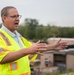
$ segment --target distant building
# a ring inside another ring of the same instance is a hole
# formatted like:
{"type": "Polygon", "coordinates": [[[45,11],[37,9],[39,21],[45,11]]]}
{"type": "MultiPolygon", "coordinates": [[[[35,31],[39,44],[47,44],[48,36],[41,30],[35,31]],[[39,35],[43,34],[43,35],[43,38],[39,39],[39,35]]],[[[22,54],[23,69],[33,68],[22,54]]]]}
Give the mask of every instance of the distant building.
{"type": "MultiPolygon", "coordinates": [[[[39,57],[38,61],[37,62],[41,65],[39,66],[44,68],[47,67],[52,67],[56,66],[60,68],[61,69],[62,67],[63,71],[65,69],[74,69],[74,39],[72,38],[61,38],[63,40],[60,41],[67,41],[68,42],[68,46],[67,49],[58,51],[51,50],[51,51],[44,52],[44,55],[39,57]]],[[[49,43],[49,44],[59,40],[60,38],[50,38],[46,41],[49,43]]]]}
{"type": "Polygon", "coordinates": [[[74,38],[49,38],[48,37],[47,41],[50,45],[50,43],[55,43],[53,42],[57,41],[61,39],[61,41],[67,41],[68,45],[74,45],[74,38]]]}
{"type": "MultiPolygon", "coordinates": [[[[52,51],[53,52],[48,51],[50,52],[45,52],[43,57],[42,55],[40,61],[41,59],[41,67],[51,67],[56,66],[60,67],[60,66],[66,69],[74,69],[74,51],[66,52],[52,51]]],[[[69,48],[69,50],[70,50],[70,49],[69,48]]]]}

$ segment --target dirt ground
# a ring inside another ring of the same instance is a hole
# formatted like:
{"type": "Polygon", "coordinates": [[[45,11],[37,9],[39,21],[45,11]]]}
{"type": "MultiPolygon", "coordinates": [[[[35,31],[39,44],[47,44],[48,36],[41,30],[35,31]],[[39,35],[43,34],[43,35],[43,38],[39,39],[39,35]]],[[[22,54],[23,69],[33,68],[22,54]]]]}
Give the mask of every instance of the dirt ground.
{"type": "Polygon", "coordinates": [[[60,75],[74,75],[74,72],[70,73],[62,74],[60,75]]]}

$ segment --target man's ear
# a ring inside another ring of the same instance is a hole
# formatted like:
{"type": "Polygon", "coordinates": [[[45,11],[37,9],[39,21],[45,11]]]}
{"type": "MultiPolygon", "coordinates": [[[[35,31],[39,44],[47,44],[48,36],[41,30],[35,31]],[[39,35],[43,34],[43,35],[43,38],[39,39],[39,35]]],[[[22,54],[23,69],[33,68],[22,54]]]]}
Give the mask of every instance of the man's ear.
{"type": "Polygon", "coordinates": [[[6,19],[6,16],[2,16],[2,19],[6,19]]]}
{"type": "Polygon", "coordinates": [[[6,20],[6,16],[2,16],[2,21],[6,20]]]}

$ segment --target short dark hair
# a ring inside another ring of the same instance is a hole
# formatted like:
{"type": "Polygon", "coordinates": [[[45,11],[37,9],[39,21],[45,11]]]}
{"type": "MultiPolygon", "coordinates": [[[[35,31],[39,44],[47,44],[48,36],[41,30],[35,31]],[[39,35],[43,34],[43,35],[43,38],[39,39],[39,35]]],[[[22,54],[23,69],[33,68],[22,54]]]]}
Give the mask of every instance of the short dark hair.
{"type": "Polygon", "coordinates": [[[8,11],[13,8],[16,9],[15,7],[11,6],[8,6],[4,7],[1,11],[1,18],[3,16],[7,16],[8,15],[8,11]]]}

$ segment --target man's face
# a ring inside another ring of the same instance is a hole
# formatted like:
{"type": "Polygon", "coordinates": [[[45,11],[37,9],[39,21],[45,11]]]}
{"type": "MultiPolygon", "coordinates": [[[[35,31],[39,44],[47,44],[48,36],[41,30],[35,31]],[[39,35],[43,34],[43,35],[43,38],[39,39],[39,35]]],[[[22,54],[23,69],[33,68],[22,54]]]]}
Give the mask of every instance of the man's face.
{"type": "Polygon", "coordinates": [[[17,10],[14,8],[13,8],[8,11],[8,15],[6,17],[5,15],[4,22],[5,27],[7,27],[11,32],[12,30],[12,32],[18,28],[19,22],[19,17],[20,17],[17,10]]]}

